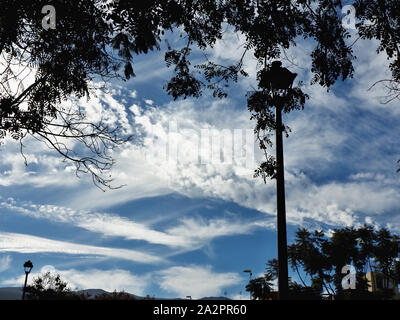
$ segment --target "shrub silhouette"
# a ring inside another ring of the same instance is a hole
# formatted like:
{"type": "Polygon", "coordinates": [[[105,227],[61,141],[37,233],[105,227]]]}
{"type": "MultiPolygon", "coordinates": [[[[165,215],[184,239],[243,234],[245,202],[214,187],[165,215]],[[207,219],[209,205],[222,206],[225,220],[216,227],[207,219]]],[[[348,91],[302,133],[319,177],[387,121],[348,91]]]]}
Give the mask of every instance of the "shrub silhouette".
{"type": "Polygon", "coordinates": [[[59,274],[54,275],[47,271],[45,274],[36,277],[33,281],[32,285],[27,286],[26,291],[26,295],[27,299],[32,300],[77,300],[82,299],[81,295],[73,293],[66,282],[62,280],[59,274]]]}

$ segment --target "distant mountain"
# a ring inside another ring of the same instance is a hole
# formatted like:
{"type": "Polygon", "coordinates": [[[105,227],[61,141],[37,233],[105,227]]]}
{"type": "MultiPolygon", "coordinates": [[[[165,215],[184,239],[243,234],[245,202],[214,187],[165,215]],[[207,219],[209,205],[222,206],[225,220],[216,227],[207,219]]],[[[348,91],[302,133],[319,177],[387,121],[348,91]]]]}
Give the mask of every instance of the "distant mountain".
{"type": "Polygon", "coordinates": [[[222,297],[204,297],[197,300],[231,300],[231,299],[226,297],[220,296],[222,297]]]}
{"type": "MultiPolygon", "coordinates": [[[[92,300],[95,296],[104,294],[106,295],[110,295],[113,293],[104,290],[102,289],[86,289],[82,290],[74,291],[74,293],[81,294],[87,294],[92,300]]],[[[126,292],[128,294],[138,300],[142,300],[145,298],[126,292]]]]}
{"type": "MultiPolygon", "coordinates": [[[[4,288],[0,288],[0,300],[21,300],[22,298],[22,287],[2,287],[4,288]]],[[[96,295],[109,294],[113,294],[102,289],[86,289],[84,290],[73,291],[74,293],[81,294],[86,294],[90,296],[88,297],[93,299],[96,295]]],[[[145,298],[143,297],[137,296],[133,294],[127,293],[130,295],[139,300],[141,300],[145,298]]]]}
{"type": "Polygon", "coordinates": [[[22,287],[2,287],[4,288],[0,288],[0,300],[21,300],[22,298],[22,287]]]}
{"type": "Polygon", "coordinates": [[[93,298],[97,295],[107,294],[111,294],[110,293],[102,289],[86,289],[84,290],[83,290],[73,291],[78,294],[85,294],[89,296],[89,298],[93,298]]]}
{"type": "MultiPolygon", "coordinates": [[[[0,300],[22,300],[22,287],[4,287],[0,289],[0,300]]],[[[109,294],[111,295],[113,293],[100,289],[85,289],[83,290],[73,291],[78,294],[88,294],[90,298],[94,298],[96,295],[109,294]]],[[[225,297],[204,297],[197,300],[230,300],[229,298],[225,297]]],[[[157,300],[186,300],[179,298],[154,298],[157,300]]],[[[138,296],[130,293],[126,293],[132,296],[136,299],[141,300],[145,299],[145,297],[138,296]]]]}

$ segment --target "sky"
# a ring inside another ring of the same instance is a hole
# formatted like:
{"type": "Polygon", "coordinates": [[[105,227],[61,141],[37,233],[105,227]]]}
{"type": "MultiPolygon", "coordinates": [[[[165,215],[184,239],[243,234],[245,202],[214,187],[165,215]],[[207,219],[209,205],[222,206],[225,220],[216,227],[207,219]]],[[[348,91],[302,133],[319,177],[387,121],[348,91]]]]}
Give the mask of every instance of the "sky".
{"type": "MultiPolygon", "coordinates": [[[[24,141],[27,167],[16,143],[7,139],[0,149],[0,286],[23,286],[23,263],[29,259],[33,264],[30,280],[47,271],[58,273],[74,289],[100,288],[109,291],[122,290],[138,295],[169,298],[190,296],[194,298],[223,295],[235,299],[248,299],[249,293],[244,290],[250,276],[242,270],[252,269],[253,277],[263,275],[266,261],[277,256],[275,180],[254,179],[252,172],[263,159],[253,136],[254,124],[247,109],[245,94],[257,86],[255,78],[257,64],[250,54],[245,57],[245,66],[250,75],[231,85],[226,99],[219,100],[206,93],[200,98],[173,101],[162,88],[173,73],[165,66],[162,51],[135,58],[133,67],[137,77],[126,82],[116,81],[109,83],[109,90],[77,102],[85,109],[89,120],[105,119],[111,124],[118,124],[135,137],[133,141],[122,146],[112,153],[117,162],[112,171],[115,185],[124,187],[104,192],[93,185],[89,176],[76,177],[72,166],[42,144],[32,139],[24,141]]],[[[296,47],[287,51],[283,66],[298,74],[296,81],[304,81],[303,89],[310,97],[304,109],[284,116],[284,121],[293,131],[284,141],[286,204],[289,245],[294,239],[295,231],[301,227],[328,231],[347,226],[359,226],[366,223],[400,234],[399,202],[400,174],[396,172],[400,152],[399,133],[400,110],[398,101],[383,105],[385,89],[379,86],[371,87],[375,82],[390,77],[386,55],[376,55],[377,42],[371,41],[357,41],[353,47],[356,57],[354,78],[338,83],[329,91],[316,85],[310,85],[312,42],[301,40],[296,47]]],[[[222,63],[229,63],[240,57],[244,38],[227,29],[222,40],[207,52],[210,58],[222,63]]]]}

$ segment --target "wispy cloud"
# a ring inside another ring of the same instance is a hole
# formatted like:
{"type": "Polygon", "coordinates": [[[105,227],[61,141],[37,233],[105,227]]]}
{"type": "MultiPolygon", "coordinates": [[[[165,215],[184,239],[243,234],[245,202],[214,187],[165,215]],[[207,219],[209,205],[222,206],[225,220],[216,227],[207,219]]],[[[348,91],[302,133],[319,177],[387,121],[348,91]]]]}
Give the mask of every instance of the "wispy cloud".
{"type": "Polygon", "coordinates": [[[231,236],[235,235],[248,234],[261,227],[268,227],[272,228],[273,223],[269,224],[265,220],[247,221],[235,220],[233,217],[231,220],[220,218],[218,218],[207,220],[199,218],[198,219],[190,218],[183,218],[177,226],[172,227],[167,230],[167,234],[179,235],[185,238],[190,243],[193,245],[199,244],[203,244],[213,239],[225,236],[231,236]]]}
{"type": "Polygon", "coordinates": [[[0,272],[6,271],[11,266],[11,262],[12,260],[11,256],[7,255],[0,257],[0,272]]]}
{"type": "Polygon", "coordinates": [[[130,219],[113,214],[101,213],[94,213],[87,210],[76,210],[69,208],[51,205],[38,205],[30,203],[26,203],[18,204],[16,200],[9,198],[0,202],[0,207],[6,208],[38,219],[45,219],[50,221],[71,224],[78,227],[110,237],[121,237],[127,240],[140,240],[145,241],[151,244],[158,244],[186,250],[195,250],[207,244],[213,239],[225,236],[232,236],[242,234],[248,234],[257,229],[273,226],[265,219],[260,219],[251,221],[236,218],[232,216],[229,218],[222,218],[204,219],[200,217],[183,218],[179,219],[174,227],[170,227],[163,231],[154,230],[151,226],[144,223],[135,222],[130,219]]]}
{"type": "Polygon", "coordinates": [[[97,246],[84,245],[68,242],[53,240],[50,239],[23,234],[0,232],[0,252],[38,253],[49,252],[76,255],[89,255],[102,256],[110,258],[127,260],[144,263],[159,263],[164,260],[160,257],[139,251],[116,248],[99,247],[97,246]]]}

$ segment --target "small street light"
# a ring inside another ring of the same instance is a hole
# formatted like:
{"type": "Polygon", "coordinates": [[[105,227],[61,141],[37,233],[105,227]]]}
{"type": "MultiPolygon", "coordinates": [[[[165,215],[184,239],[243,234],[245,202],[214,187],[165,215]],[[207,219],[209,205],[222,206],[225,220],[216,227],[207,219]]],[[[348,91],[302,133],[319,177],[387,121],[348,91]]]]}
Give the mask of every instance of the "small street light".
{"type": "MultiPolygon", "coordinates": [[[[244,269],[246,270],[242,270],[244,271],[242,272],[249,273],[249,283],[251,281],[252,273],[253,272],[249,269],[244,269]]],[[[250,290],[250,301],[252,297],[251,292],[250,290]]]]}
{"type": "Polygon", "coordinates": [[[33,265],[31,261],[29,260],[25,262],[23,266],[24,267],[25,275],[25,281],[23,290],[22,299],[23,300],[25,300],[25,295],[27,283],[28,275],[31,271],[33,267],[33,265]]]}
{"type": "Polygon", "coordinates": [[[251,281],[252,271],[249,269],[244,269],[246,270],[242,270],[244,271],[242,272],[249,273],[250,279],[251,281]]]}

